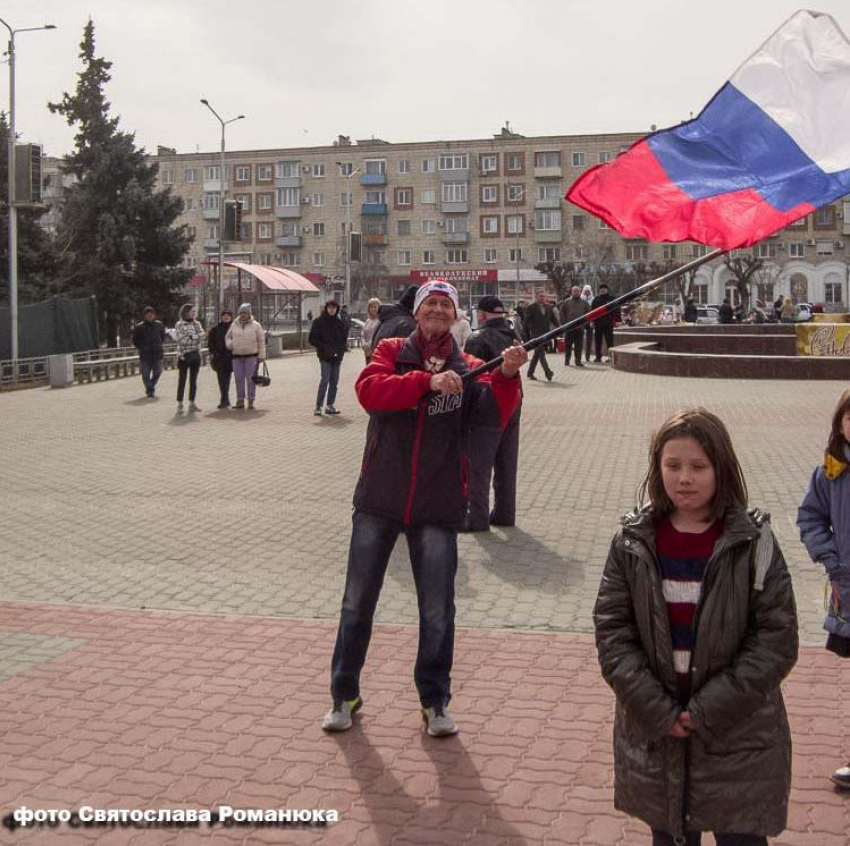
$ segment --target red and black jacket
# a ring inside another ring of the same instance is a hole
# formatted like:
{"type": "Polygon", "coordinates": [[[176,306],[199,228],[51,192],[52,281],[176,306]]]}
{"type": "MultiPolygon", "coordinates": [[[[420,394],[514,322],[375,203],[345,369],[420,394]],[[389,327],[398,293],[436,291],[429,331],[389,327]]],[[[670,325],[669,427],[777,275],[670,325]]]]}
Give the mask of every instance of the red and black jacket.
{"type": "MultiPolygon", "coordinates": [[[[370,364],[363,369],[356,383],[356,396],[370,417],[361,474],[354,495],[354,508],[408,525],[433,525],[458,528],[464,521],[467,499],[467,461],[469,429],[473,423],[504,428],[516,409],[520,395],[520,378],[508,379],[498,370],[481,376],[474,382],[465,382],[462,394],[441,396],[430,393],[431,374],[423,369],[421,354],[414,336],[384,340],[375,349],[370,364]]],[[[444,368],[462,374],[481,363],[477,358],[463,353],[453,343],[453,351],[444,368]]]]}

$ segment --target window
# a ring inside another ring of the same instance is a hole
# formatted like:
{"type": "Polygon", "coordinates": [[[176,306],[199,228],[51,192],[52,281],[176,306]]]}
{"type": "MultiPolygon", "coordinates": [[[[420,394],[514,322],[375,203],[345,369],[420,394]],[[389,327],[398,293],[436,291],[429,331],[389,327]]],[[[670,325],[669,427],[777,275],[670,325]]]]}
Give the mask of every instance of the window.
{"type": "Polygon", "coordinates": [[[409,207],[413,206],[413,188],[396,188],[394,191],[394,204],[395,208],[409,207]]]}
{"type": "Polygon", "coordinates": [[[790,242],[788,245],[789,257],[794,258],[803,258],[805,255],[805,246],[804,242],[790,242]]]}
{"type": "Polygon", "coordinates": [[[257,194],[258,210],[271,210],[273,203],[273,195],[270,193],[257,194]]]}
{"type": "Polygon", "coordinates": [[[509,263],[513,264],[520,263],[524,260],[523,257],[523,252],[522,248],[513,248],[509,250],[509,263]]]}
{"type": "Polygon", "coordinates": [[[464,264],[468,263],[468,251],[465,249],[450,249],[446,251],[446,264],[464,264]]]}
{"type": "Polygon", "coordinates": [[[281,254],[281,263],[285,266],[300,266],[300,253],[292,251],[294,252],[286,252],[281,254]]]}
{"type": "Polygon", "coordinates": [[[184,182],[192,184],[197,181],[197,169],[193,168],[189,168],[184,171],[184,182]]]}
{"type": "Polygon", "coordinates": [[[444,154],[439,157],[439,168],[441,171],[452,170],[461,170],[469,168],[469,157],[467,153],[461,154],[444,154]]]}
{"type": "Polygon", "coordinates": [[[399,250],[397,254],[397,264],[400,266],[407,266],[411,265],[411,250],[399,250]]]}
{"type": "Polygon", "coordinates": [[[706,255],[708,251],[708,247],[706,245],[698,244],[694,244],[692,248],[692,257],[697,258],[702,257],[706,255]]]}
{"type": "Polygon", "coordinates": [[[630,261],[646,261],[648,258],[648,245],[644,244],[626,244],[626,259],[630,261]]]}
{"type": "Polygon", "coordinates": [[[380,159],[378,160],[364,160],[364,173],[370,175],[386,175],[386,159],[380,159]]]}
{"type": "Polygon", "coordinates": [[[323,178],[326,176],[325,167],[325,163],[314,163],[312,166],[312,176],[315,178],[323,178]]]}
{"type": "Polygon", "coordinates": [[[234,199],[242,204],[242,210],[243,214],[251,214],[251,194],[236,194],[234,199]]]}
{"type": "Polygon", "coordinates": [[[585,152],[573,152],[571,158],[573,168],[574,167],[585,167],[585,152]]]}
{"type": "Polygon", "coordinates": [[[829,255],[833,255],[834,249],[833,240],[822,240],[818,239],[816,245],[816,252],[818,256],[829,255]]]}
{"type": "Polygon", "coordinates": [[[436,204],[436,193],[434,189],[427,189],[421,191],[421,204],[436,204]]]}
{"type": "Polygon", "coordinates": [[[552,199],[560,199],[561,195],[561,188],[559,182],[543,182],[538,185],[537,195],[539,200],[552,199]]]}
{"type": "Polygon", "coordinates": [[[673,260],[677,258],[677,245],[673,244],[663,244],[662,255],[663,259],[668,260],[673,260]]]}
{"type": "Polygon", "coordinates": [[[804,216],[789,224],[789,227],[793,228],[797,228],[807,230],[808,226],[808,216],[804,216]]]}
{"type": "Polygon", "coordinates": [[[397,172],[400,174],[405,174],[410,173],[410,160],[404,159],[398,160],[397,172]]]}
{"type": "Polygon", "coordinates": [[[205,166],[205,180],[210,181],[215,181],[221,179],[221,167],[217,166],[205,166]]]}
{"type": "Polygon", "coordinates": [[[203,195],[202,206],[204,210],[215,210],[219,209],[220,194],[216,193],[207,193],[203,195]]]}
{"type": "Polygon", "coordinates": [[[340,207],[352,206],[353,194],[350,192],[341,192],[340,195],[340,207]]]}
{"type": "Polygon", "coordinates": [[[522,174],[525,169],[525,153],[523,152],[505,153],[505,169],[506,173],[522,174]]]}
{"type": "Polygon", "coordinates": [[[313,265],[319,267],[324,266],[325,260],[325,256],[324,252],[313,252],[313,265]]]}
{"type": "Polygon", "coordinates": [[[610,230],[611,228],[604,220],[600,219],[598,221],[598,229],[601,230],[610,230]]]}
{"type": "Polygon", "coordinates": [[[560,167],[560,152],[556,151],[547,151],[545,152],[536,152],[535,157],[534,164],[536,168],[553,168],[560,167]]]}
{"type": "Polygon", "coordinates": [[[497,250],[492,248],[488,248],[484,250],[484,262],[490,264],[497,263],[497,250]]]}
{"type": "Polygon", "coordinates": [[[422,162],[422,173],[430,173],[435,172],[436,166],[436,160],[432,158],[428,159],[424,159],[422,162]]]}
{"type": "Polygon", "coordinates": [[[187,235],[188,235],[190,239],[194,240],[196,237],[196,227],[190,226],[191,227],[187,227],[187,235]]]}
{"type": "Polygon", "coordinates": [[[574,231],[581,231],[585,229],[586,215],[572,215],[572,227],[574,231]]]}
{"type": "Polygon", "coordinates": [[[167,169],[169,170],[162,170],[162,183],[166,185],[170,185],[174,183],[174,174],[173,170],[167,169]]]}
{"type": "Polygon", "coordinates": [[[535,214],[535,230],[542,231],[561,231],[561,210],[538,210],[535,214]]]}
{"type": "Polygon", "coordinates": [[[479,167],[481,175],[496,174],[498,173],[498,154],[481,154],[479,157],[479,167]]]}
{"type": "Polygon", "coordinates": [[[271,164],[258,164],[257,167],[256,177],[258,182],[271,180],[273,172],[271,164]]]}
{"type": "Polygon", "coordinates": [[[299,237],[299,224],[295,221],[285,220],[278,222],[278,235],[284,237],[299,237]]]}
{"type": "Polygon", "coordinates": [[[271,240],[273,236],[273,224],[269,223],[259,223],[257,226],[257,234],[258,240],[271,240]]]}
{"type": "Polygon", "coordinates": [[[694,301],[695,304],[704,305],[708,304],[708,283],[697,281],[691,286],[691,297],[694,301]]]}
{"type": "Polygon", "coordinates": [[[185,205],[185,211],[194,211],[196,207],[196,201],[194,197],[190,197],[185,199],[184,203],[185,205]]]}
{"type": "Polygon", "coordinates": [[[251,180],[251,166],[235,166],[235,182],[247,182],[251,180]]]}
{"type": "Polygon", "coordinates": [[[444,233],[453,235],[468,234],[469,230],[469,218],[465,217],[449,217],[444,220],[444,233]]]}
{"type": "Polygon", "coordinates": [[[278,188],[276,192],[276,202],[277,206],[288,207],[292,207],[300,205],[300,188],[278,188]]]}
{"type": "Polygon", "coordinates": [[[598,154],[598,163],[602,164],[606,163],[610,161],[614,158],[613,154],[609,151],[600,151],[598,154]]]}
{"type": "Polygon", "coordinates": [[[373,190],[371,191],[366,191],[364,202],[368,204],[386,204],[386,191],[373,190]]]}
{"type": "Polygon", "coordinates": [[[314,222],[312,226],[312,234],[317,237],[321,237],[325,235],[325,222],[314,222]]]}
{"type": "Polygon", "coordinates": [[[219,224],[213,224],[208,227],[207,232],[207,238],[217,240],[219,237],[219,224]]]}
{"type": "Polygon", "coordinates": [[[435,265],[435,252],[432,250],[423,250],[423,265],[435,265]]]}
{"type": "Polygon", "coordinates": [[[778,250],[778,245],[773,242],[768,243],[763,243],[757,244],[754,248],[754,257],[759,258],[776,258],[778,250]]]}
{"type": "Polygon", "coordinates": [[[432,235],[436,233],[436,220],[432,219],[423,219],[421,222],[421,231],[423,235],[432,235]]]}
{"type": "Polygon", "coordinates": [[[352,175],[354,170],[353,163],[349,162],[337,162],[338,175],[346,177],[352,175]]]}
{"type": "Polygon", "coordinates": [[[506,217],[506,232],[510,235],[522,235],[524,231],[524,215],[510,215],[506,217]]]}
{"type": "Polygon", "coordinates": [[[508,184],[506,187],[506,203],[523,204],[525,197],[525,186],[521,184],[508,184]]]}
{"type": "Polygon", "coordinates": [[[500,219],[498,215],[493,216],[486,216],[481,218],[481,234],[484,236],[499,236],[499,225],[500,219]]]}
{"type": "Polygon", "coordinates": [[[324,193],[312,193],[312,205],[316,207],[323,207],[325,204],[325,197],[324,193]]]}
{"type": "Polygon", "coordinates": [[[560,262],[561,258],[561,249],[558,247],[554,247],[550,248],[538,248],[538,262],[560,262]]]}
{"type": "Polygon", "coordinates": [[[815,215],[815,228],[832,228],[835,224],[835,209],[831,206],[826,206],[816,210],[815,215]]]}
{"type": "Polygon", "coordinates": [[[843,283],[839,282],[826,282],[824,288],[825,293],[824,298],[825,304],[830,305],[838,305],[843,303],[843,283]]]}
{"type": "Polygon", "coordinates": [[[480,200],[481,204],[498,204],[499,200],[499,187],[496,185],[482,185],[480,191],[480,200]]]}
{"type": "Polygon", "coordinates": [[[580,244],[575,246],[574,251],[574,256],[576,260],[583,260],[585,257],[585,247],[580,244]]]}
{"type": "Polygon", "coordinates": [[[468,183],[464,182],[446,182],[441,187],[441,199],[443,203],[459,203],[468,201],[468,183]]]}
{"type": "Polygon", "coordinates": [[[251,223],[246,223],[242,222],[240,229],[241,240],[250,242],[252,240],[251,231],[251,223]]]}
{"type": "Polygon", "coordinates": [[[397,236],[409,236],[412,234],[411,221],[410,219],[401,219],[397,221],[397,236]]]}
{"type": "Polygon", "coordinates": [[[276,168],[276,178],[291,178],[300,177],[300,163],[297,161],[284,161],[282,162],[278,162],[276,168]]]}

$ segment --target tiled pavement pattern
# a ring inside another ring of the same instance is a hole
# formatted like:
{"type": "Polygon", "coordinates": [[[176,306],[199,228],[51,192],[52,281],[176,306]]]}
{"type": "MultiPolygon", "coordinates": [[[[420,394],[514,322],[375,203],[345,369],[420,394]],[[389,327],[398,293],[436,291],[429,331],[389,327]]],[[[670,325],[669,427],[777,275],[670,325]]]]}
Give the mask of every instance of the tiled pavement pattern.
{"type": "Polygon", "coordinates": [[[53,659],[68,650],[76,648],[80,643],[72,639],[58,637],[42,636],[17,632],[6,633],[0,630],[0,681],[7,679],[37,664],[53,659]]]}
{"type": "MultiPolygon", "coordinates": [[[[649,846],[645,826],[614,812],[612,796],[611,695],[600,677],[590,636],[483,629],[459,631],[453,706],[462,731],[456,738],[431,739],[422,730],[410,676],[417,641],[414,627],[383,625],[376,634],[363,682],[364,710],[349,734],[324,737],[318,723],[324,708],[333,628],[327,621],[225,618],[162,612],[141,612],[0,603],[0,631],[76,639],[80,646],[0,684],[0,816],[23,804],[30,808],[215,808],[221,802],[238,808],[336,809],[341,822],[325,830],[217,828],[194,831],[115,829],[0,830],[0,842],[20,845],[65,842],[106,844],[282,843],[373,846],[557,844],[561,846],[649,846]]],[[[822,650],[809,647],[785,687],[795,744],[795,778],[788,831],[774,841],[777,846],[847,846],[850,827],[850,799],[825,787],[824,770],[838,758],[850,756],[850,667],[822,650]]]]}

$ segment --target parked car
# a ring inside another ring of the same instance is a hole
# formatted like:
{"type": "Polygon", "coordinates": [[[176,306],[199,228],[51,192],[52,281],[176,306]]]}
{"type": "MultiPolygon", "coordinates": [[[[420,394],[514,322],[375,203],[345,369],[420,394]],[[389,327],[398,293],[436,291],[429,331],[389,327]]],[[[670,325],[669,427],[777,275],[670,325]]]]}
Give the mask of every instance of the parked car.
{"type": "Polygon", "coordinates": [[[696,325],[713,325],[719,323],[719,308],[711,305],[697,305],[697,316],[696,325]]]}
{"type": "Polygon", "coordinates": [[[794,318],[794,322],[810,322],[813,318],[813,306],[809,303],[799,303],[797,312],[794,318]]]}

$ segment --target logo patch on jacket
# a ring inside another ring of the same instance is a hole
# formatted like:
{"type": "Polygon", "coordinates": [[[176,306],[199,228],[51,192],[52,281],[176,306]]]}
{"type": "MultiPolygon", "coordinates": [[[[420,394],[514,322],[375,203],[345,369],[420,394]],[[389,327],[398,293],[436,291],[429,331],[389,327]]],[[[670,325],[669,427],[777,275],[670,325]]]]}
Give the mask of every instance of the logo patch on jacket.
{"type": "Polygon", "coordinates": [[[428,410],[428,415],[434,415],[452,412],[461,406],[463,394],[450,394],[437,396],[432,398],[429,403],[428,410]]]}

